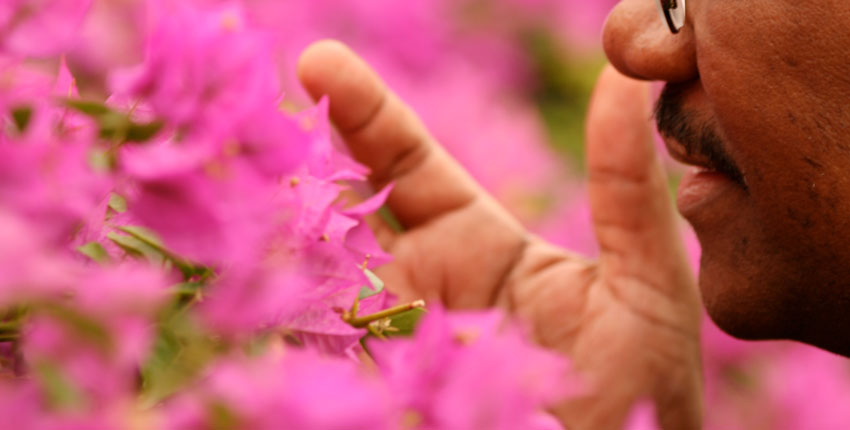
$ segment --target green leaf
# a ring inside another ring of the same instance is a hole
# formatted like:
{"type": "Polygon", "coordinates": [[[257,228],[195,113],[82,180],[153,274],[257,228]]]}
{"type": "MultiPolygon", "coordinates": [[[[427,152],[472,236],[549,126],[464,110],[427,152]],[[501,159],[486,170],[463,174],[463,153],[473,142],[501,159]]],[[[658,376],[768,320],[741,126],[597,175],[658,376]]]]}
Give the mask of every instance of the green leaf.
{"type": "Polygon", "coordinates": [[[32,366],[33,374],[41,384],[45,396],[48,403],[52,408],[60,410],[80,410],[84,409],[86,402],[85,393],[78,387],[64,374],[59,366],[51,362],[45,361],[38,361],[32,366]]]}
{"type": "Polygon", "coordinates": [[[128,236],[112,232],[106,236],[129,254],[136,257],[145,257],[152,263],[156,265],[173,264],[183,275],[186,280],[198,276],[205,279],[213,275],[213,271],[201,265],[195,265],[168,250],[155,232],[140,226],[122,226],[117,229],[128,234],[128,236]]]}
{"type": "Polygon", "coordinates": [[[242,350],[247,357],[261,357],[268,351],[273,339],[280,339],[281,334],[265,332],[266,333],[261,333],[252,337],[242,345],[242,350]]]}
{"type": "Polygon", "coordinates": [[[125,198],[115,193],[111,193],[109,198],[109,202],[108,204],[111,209],[118,213],[122,213],[126,212],[127,208],[127,203],[125,198]]]}
{"type": "Polygon", "coordinates": [[[120,230],[143,242],[157,251],[164,257],[173,263],[179,269],[186,279],[196,275],[204,276],[209,274],[210,270],[202,266],[196,266],[182,258],[169,251],[156,233],[146,228],[138,226],[123,226],[118,228],[120,230]]]}
{"type": "Polygon", "coordinates": [[[143,142],[149,140],[159,132],[163,126],[163,122],[157,121],[142,123],[137,123],[131,120],[126,114],[115,111],[112,111],[97,118],[100,127],[99,132],[99,136],[104,139],[122,142],[143,142]]]}
{"type": "Polygon", "coordinates": [[[158,326],[158,330],[151,356],[141,367],[142,386],[142,400],[145,405],[152,406],[178,391],[195,380],[198,376],[202,375],[205,368],[220,352],[220,346],[202,332],[199,326],[191,319],[189,314],[173,307],[170,312],[163,315],[158,326]]]}
{"type": "Polygon", "coordinates": [[[80,112],[89,116],[96,117],[104,115],[110,112],[112,110],[103,103],[99,101],[79,99],[66,99],[65,102],[68,106],[80,112]]]}
{"type": "Polygon", "coordinates": [[[155,121],[140,123],[133,121],[128,114],[111,108],[102,102],[78,99],[66,99],[65,103],[70,107],[96,120],[99,126],[99,136],[104,139],[117,141],[121,143],[126,142],[143,142],[149,140],[161,130],[164,124],[160,121],[155,121]]]}
{"type": "Polygon", "coordinates": [[[93,149],[88,156],[88,161],[89,165],[94,171],[101,172],[110,172],[115,165],[115,160],[113,155],[109,151],[97,149],[93,149]]]}
{"type": "Polygon", "coordinates": [[[18,131],[22,132],[26,131],[32,117],[32,108],[29,106],[20,106],[14,108],[11,110],[12,118],[18,131]]]}
{"type": "Polygon", "coordinates": [[[399,233],[404,232],[404,229],[400,222],[392,211],[385,205],[378,209],[377,213],[386,224],[395,232],[399,233]]]}
{"type": "Polygon", "coordinates": [[[104,139],[109,140],[117,140],[123,142],[130,125],[130,119],[124,114],[114,111],[110,111],[95,118],[99,125],[99,136],[104,139]]]}
{"type": "Polygon", "coordinates": [[[102,264],[105,264],[111,262],[111,258],[101,244],[97,242],[89,242],[77,248],[77,251],[88,257],[95,262],[102,264]]]}
{"type": "Polygon", "coordinates": [[[162,252],[166,252],[165,246],[156,233],[149,229],[139,226],[120,226],[118,229],[133,236],[133,237],[142,241],[162,252]]]}
{"type": "Polygon", "coordinates": [[[175,285],[173,288],[179,305],[186,305],[196,300],[199,300],[202,296],[203,290],[206,285],[204,282],[183,282],[175,285]]]}
{"type": "Polygon", "coordinates": [[[164,264],[166,257],[159,249],[133,236],[122,235],[114,232],[107,233],[107,238],[120,247],[125,252],[131,256],[139,258],[144,258],[153,264],[159,266],[164,264]]]}
{"type": "Polygon", "coordinates": [[[366,298],[370,297],[379,293],[383,290],[385,285],[383,281],[369,269],[364,269],[364,272],[370,282],[372,288],[365,286],[362,287],[359,293],[359,299],[362,300],[366,298]]]}
{"type": "Polygon", "coordinates": [[[0,334],[15,334],[19,332],[20,326],[20,321],[2,321],[0,324],[0,334]]]}
{"type": "Polygon", "coordinates": [[[114,347],[114,340],[108,329],[104,327],[103,323],[88,314],[56,302],[43,302],[32,305],[61,324],[76,340],[87,343],[99,350],[105,353],[111,353],[114,347]]]}
{"type": "Polygon", "coordinates": [[[369,342],[375,342],[371,339],[384,339],[392,337],[407,337],[412,336],[420,320],[427,312],[425,308],[416,308],[390,317],[390,326],[396,330],[383,330],[380,336],[370,333],[362,337],[359,342],[367,354],[371,354],[369,347],[369,342]]]}
{"type": "Polygon", "coordinates": [[[129,142],[144,142],[149,140],[155,136],[163,127],[164,124],[160,121],[152,121],[154,122],[140,123],[130,122],[123,140],[129,142]]]}
{"type": "Polygon", "coordinates": [[[235,430],[243,428],[237,414],[225,403],[218,401],[212,401],[206,405],[207,409],[208,421],[212,426],[210,430],[235,430]]]}
{"type": "Polygon", "coordinates": [[[388,337],[397,336],[408,336],[412,335],[420,320],[427,312],[424,308],[416,308],[391,317],[391,326],[397,329],[399,331],[388,331],[383,334],[388,337]]]}

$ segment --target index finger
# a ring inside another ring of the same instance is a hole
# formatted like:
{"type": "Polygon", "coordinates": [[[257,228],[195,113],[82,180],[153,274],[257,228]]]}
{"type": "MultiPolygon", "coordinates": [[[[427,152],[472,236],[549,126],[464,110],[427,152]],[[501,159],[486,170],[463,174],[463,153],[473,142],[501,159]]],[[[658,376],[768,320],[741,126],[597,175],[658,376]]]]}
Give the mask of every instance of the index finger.
{"type": "Polygon", "coordinates": [[[330,102],[329,110],[331,119],[346,142],[354,157],[371,169],[370,181],[377,189],[393,181],[395,187],[386,202],[404,227],[414,227],[446,213],[469,205],[483,193],[474,181],[429,134],[415,113],[396,96],[367,64],[343,44],[335,41],[320,41],[308,47],[299,59],[298,74],[303,85],[315,100],[327,94],[330,102]]]}
{"type": "MultiPolygon", "coordinates": [[[[658,160],[653,144],[648,84],[627,78],[609,66],[601,74],[590,105],[587,126],[587,159],[589,182],[588,189],[595,232],[600,245],[600,258],[606,271],[629,275],[644,280],[668,293],[680,293],[681,285],[692,285],[692,275],[686,260],[673,205],[668,190],[667,178],[658,160]]],[[[692,295],[690,289],[685,293],[692,295]]]]}

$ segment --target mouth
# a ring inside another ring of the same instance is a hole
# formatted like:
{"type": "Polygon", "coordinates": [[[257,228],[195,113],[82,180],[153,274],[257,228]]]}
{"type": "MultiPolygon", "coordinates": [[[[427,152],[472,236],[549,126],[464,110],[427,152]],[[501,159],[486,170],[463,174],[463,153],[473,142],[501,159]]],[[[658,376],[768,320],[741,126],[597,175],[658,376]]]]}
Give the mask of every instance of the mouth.
{"type": "Polygon", "coordinates": [[[692,167],[682,176],[677,193],[677,206],[680,213],[689,220],[697,217],[702,218],[706,215],[706,209],[715,201],[729,194],[738,194],[747,189],[743,177],[734,166],[727,163],[717,162],[713,157],[688,151],[686,147],[674,139],[665,136],[664,142],[672,158],[679,162],[692,167]]]}
{"type": "Polygon", "coordinates": [[[667,136],[662,136],[668,152],[673,159],[681,163],[692,167],[694,171],[705,173],[714,173],[722,175],[746,190],[748,188],[744,177],[732,161],[718,151],[693,151],[675,139],[667,136]]]}
{"type": "Polygon", "coordinates": [[[741,204],[745,204],[749,191],[745,178],[726,146],[720,130],[700,101],[701,93],[697,82],[666,84],[656,103],[655,113],[656,125],[672,158],[693,168],[682,176],[677,195],[677,204],[679,211],[694,226],[729,222],[741,204]]]}
{"type": "Polygon", "coordinates": [[[728,150],[720,132],[710,115],[706,115],[705,109],[701,109],[699,85],[695,82],[687,83],[670,83],[666,84],[656,103],[654,114],[658,131],[663,138],[668,151],[674,159],[684,164],[694,166],[700,169],[725,175],[732,181],[747,190],[746,180],[728,150]]]}

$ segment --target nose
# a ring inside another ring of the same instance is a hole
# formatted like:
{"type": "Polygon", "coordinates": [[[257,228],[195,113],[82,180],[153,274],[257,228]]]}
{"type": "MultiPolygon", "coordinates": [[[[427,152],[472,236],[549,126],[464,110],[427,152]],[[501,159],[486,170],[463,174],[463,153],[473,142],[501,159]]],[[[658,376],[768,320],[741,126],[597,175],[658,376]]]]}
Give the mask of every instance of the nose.
{"type": "MultiPolygon", "coordinates": [[[[678,34],[673,34],[657,11],[656,0],[623,0],[614,9],[608,17],[603,30],[603,45],[607,56],[612,65],[622,73],[637,79],[682,82],[694,79],[698,76],[694,32],[691,16],[689,16],[686,24],[678,34]]],[[[694,8],[690,7],[687,13],[692,14],[694,8]]]]}

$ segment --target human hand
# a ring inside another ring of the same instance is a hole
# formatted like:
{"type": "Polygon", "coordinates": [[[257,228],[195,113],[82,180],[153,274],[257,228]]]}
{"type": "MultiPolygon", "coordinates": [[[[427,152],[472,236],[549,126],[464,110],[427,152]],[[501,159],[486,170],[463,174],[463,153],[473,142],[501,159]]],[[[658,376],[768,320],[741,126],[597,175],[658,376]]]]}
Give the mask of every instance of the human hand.
{"type": "Polygon", "coordinates": [[[391,92],[361,59],[338,42],[322,41],[308,48],[299,61],[299,78],[312,97],[330,96],[330,116],[355,158],[372,169],[370,180],[377,189],[392,181],[396,185],[386,202],[406,231],[398,233],[379,222],[372,223],[379,241],[396,259],[377,273],[401,300],[439,300],[450,309],[476,309],[499,306],[530,323],[537,342],[568,356],[593,388],[586,395],[569,400],[553,411],[570,430],[599,430],[620,428],[634,401],[647,397],[655,402],[661,426],[669,430],[701,428],[701,378],[699,344],[699,298],[685,258],[664,176],[652,144],[647,85],[621,76],[609,66],[601,75],[591,105],[588,123],[588,150],[589,194],[594,228],[600,247],[599,260],[591,260],[550,245],[529,233],[502,208],[436,143],[410,108],[391,92]]]}

